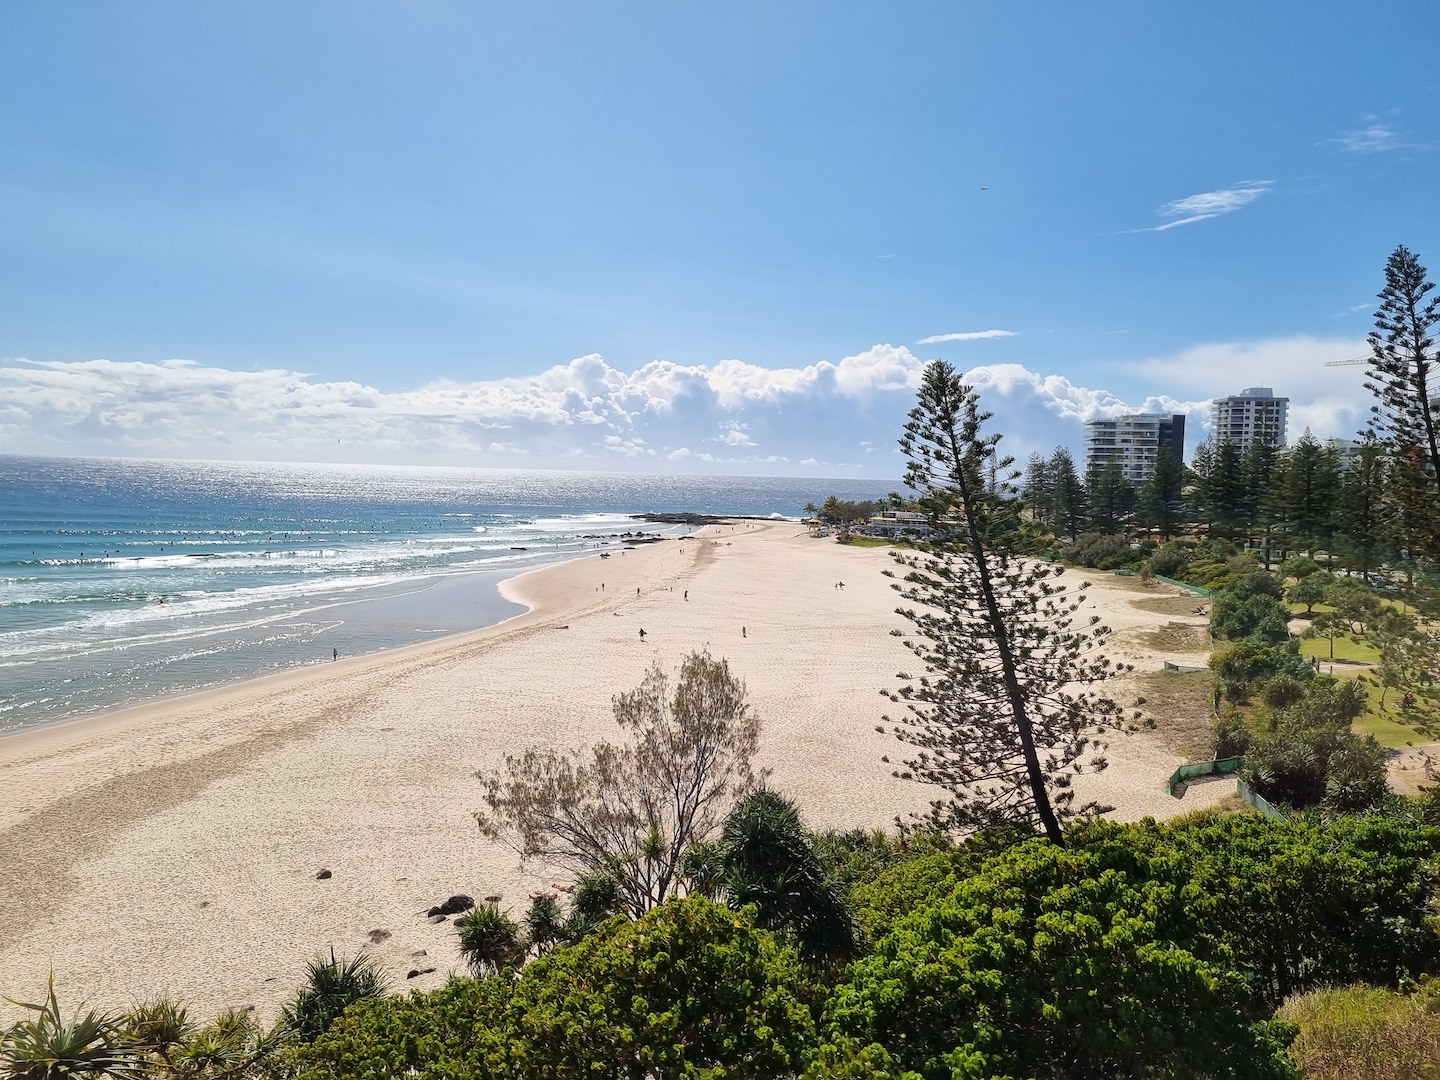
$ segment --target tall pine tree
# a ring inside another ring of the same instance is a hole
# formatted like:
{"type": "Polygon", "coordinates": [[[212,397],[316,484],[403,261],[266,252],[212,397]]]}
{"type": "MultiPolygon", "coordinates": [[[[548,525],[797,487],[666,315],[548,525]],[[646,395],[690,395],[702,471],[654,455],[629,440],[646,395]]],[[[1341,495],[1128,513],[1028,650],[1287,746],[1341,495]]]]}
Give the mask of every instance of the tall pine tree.
{"type": "Polygon", "coordinates": [[[1296,545],[1310,552],[1328,542],[1336,515],[1340,481],[1340,468],[1335,451],[1321,444],[1308,428],[1287,453],[1283,496],[1290,533],[1296,545]]]}
{"type": "Polygon", "coordinates": [[[1064,447],[1058,447],[1053,453],[1048,466],[1052,484],[1054,523],[1073,543],[1083,531],[1087,515],[1086,489],[1080,479],[1070,452],[1064,447]]]}
{"type": "Polygon", "coordinates": [[[950,798],[932,803],[928,819],[936,828],[965,830],[998,825],[1038,825],[1053,842],[1062,844],[1061,820],[1087,808],[1074,808],[1070,779],[1084,767],[1104,768],[1103,748],[1096,735],[1122,722],[1122,707],[1093,687],[1121,672],[1097,651],[1109,632],[1094,618],[1076,619],[1084,598],[1057,582],[1064,569],[1027,558],[1009,460],[997,455],[998,434],[986,434],[977,395],[947,362],[928,363],[900,445],[908,460],[906,480],[929,518],[933,533],[914,550],[893,552],[904,574],[894,587],[909,605],[897,611],[915,626],[917,640],[907,643],[925,668],[918,678],[901,673],[902,689],[886,697],[907,707],[905,715],[890,719],[898,738],[919,750],[901,776],[942,787],[950,798]]]}
{"type": "Polygon", "coordinates": [[[1052,525],[1054,518],[1054,487],[1050,472],[1049,461],[1036,451],[1029,456],[1023,479],[1023,500],[1031,514],[1032,520],[1041,525],[1052,525]]]}
{"type": "Polygon", "coordinates": [[[1369,335],[1372,356],[1365,386],[1378,398],[1372,409],[1371,431],[1391,444],[1396,455],[1411,460],[1417,447],[1428,465],[1427,472],[1432,489],[1440,477],[1440,416],[1440,376],[1433,333],[1440,322],[1440,293],[1425,300],[1435,287],[1417,257],[1402,245],[1391,254],[1385,268],[1386,285],[1379,295],[1381,305],[1375,316],[1377,329],[1369,335]]]}
{"type": "Polygon", "coordinates": [[[1206,518],[1212,526],[1230,530],[1242,528],[1245,522],[1246,493],[1241,451],[1235,443],[1225,439],[1215,446],[1210,474],[1206,487],[1206,518]]]}
{"type": "Polygon", "coordinates": [[[1386,559],[1388,539],[1392,533],[1389,521],[1391,511],[1386,488],[1388,464],[1383,445],[1372,435],[1362,440],[1356,454],[1342,477],[1337,524],[1339,533],[1337,545],[1349,561],[1359,568],[1364,579],[1368,581],[1372,570],[1386,559]]]}
{"type": "Polygon", "coordinates": [[[1182,510],[1182,491],[1184,480],[1184,467],[1168,448],[1160,448],[1153,470],[1140,491],[1139,500],[1141,512],[1147,522],[1159,529],[1162,540],[1168,541],[1182,510]]]}
{"type": "Polygon", "coordinates": [[[1240,466],[1242,482],[1242,490],[1239,507],[1247,537],[1253,542],[1257,533],[1261,534],[1264,553],[1264,565],[1269,566],[1271,544],[1272,502],[1268,496],[1278,454],[1276,448],[1265,439],[1255,438],[1249,443],[1242,454],[1240,466]]]}
{"type": "Polygon", "coordinates": [[[1090,513],[1090,527],[1098,532],[1112,533],[1120,530],[1124,521],[1134,512],[1138,499],[1134,486],[1125,476],[1119,464],[1112,462],[1103,466],[1093,465],[1087,470],[1086,485],[1086,496],[1090,513]]]}

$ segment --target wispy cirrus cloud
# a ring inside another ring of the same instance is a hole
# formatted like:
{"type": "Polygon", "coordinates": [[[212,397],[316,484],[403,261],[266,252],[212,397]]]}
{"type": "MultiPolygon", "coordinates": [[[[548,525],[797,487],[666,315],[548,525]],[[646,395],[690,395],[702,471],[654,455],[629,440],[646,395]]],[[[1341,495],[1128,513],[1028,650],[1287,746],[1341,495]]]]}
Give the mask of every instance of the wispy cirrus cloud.
{"type": "Polygon", "coordinates": [[[917,345],[927,345],[952,342],[993,339],[1017,336],[1017,332],[1000,329],[986,329],[988,330],[938,334],[923,338],[916,342],[917,345]]]}
{"type": "Polygon", "coordinates": [[[1271,190],[1274,182],[1265,181],[1242,181],[1227,188],[1201,193],[1167,203],[1158,210],[1160,217],[1170,219],[1156,226],[1125,230],[1130,233],[1161,232],[1228,214],[1247,206],[1271,190]]]}
{"type": "Polygon", "coordinates": [[[1396,148],[1399,144],[1397,133],[1392,127],[1377,123],[1346,132],[1334,140],[1342,149],[1354,153],[1374,153],[1396,148]]]}

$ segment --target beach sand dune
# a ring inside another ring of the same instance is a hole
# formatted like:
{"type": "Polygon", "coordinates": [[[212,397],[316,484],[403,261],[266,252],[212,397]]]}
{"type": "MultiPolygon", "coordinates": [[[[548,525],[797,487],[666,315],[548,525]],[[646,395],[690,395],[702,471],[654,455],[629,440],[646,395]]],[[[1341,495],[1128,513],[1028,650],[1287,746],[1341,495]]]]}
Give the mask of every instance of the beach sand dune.
{"type": "MultiPolygon", "coordinates": [[[[189,1001],[200,1014],[252,1005],[269,1016],[298,984],[305,960],[333,946],[339,954],[372,949],[398,986],[433,987],[461,965],[451,924],[429,924],[423,911],[452,894],[499,895],[516,910],[556,876],[481,838],[470,815],[481,799],[473,774],[530,745],[573,748],[615,735],[611,696],[635,686],[656,659],[671,669],[693,648],[731,661],[764,721],[761,762],[773,769],[771,784],[797,799],[814,827],[882,826],[927,804],[934,791],[893,778],[880,756],[902,757],[904,747],[874,729],[886,704],[877,693],[914,660],[890,629],[903,626],[886,578],[887,553],[812,539],[794,523],[739,523],[708,528],[699,536],[544,568],[505,583],[504,591],[532,610],[497,627],[381,654],[350,659],[0,740],[0,845],[6,870],[0,889],[0,994],[29,998],[53,970],[64,998],[115,1007],[164,993],[189,1001]],[[407,983],[407,970],[436,969],[407,983]]],[[[1080,795],[1116,805],[1116,817],[1167,816],[1212,804],[1233,789],[1201,784],[1177,800],[1161,787],[1179,760],[1151,735],[1112,739],[1109,771],[1079,781],[1080,795]]],[[[1115,655],[1152,671],[1162,659],[1137,642],[1173,616],[1137,607],[1133,585],[1102,577],[1091,591],[1091,604],[1117,631],[1115,655]]]]}

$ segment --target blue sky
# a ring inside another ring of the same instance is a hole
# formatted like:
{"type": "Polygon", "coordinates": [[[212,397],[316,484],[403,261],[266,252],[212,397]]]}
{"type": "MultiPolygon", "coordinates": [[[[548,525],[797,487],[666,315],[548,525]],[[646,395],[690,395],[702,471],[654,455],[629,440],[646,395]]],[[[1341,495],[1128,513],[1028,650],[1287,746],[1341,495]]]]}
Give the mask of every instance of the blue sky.
{"type": "Polygon", "coordinates": [[[1387,253],[1402,241],[1439,265],[1440,25],[1432,3],[1283,4],[884,4],[58,3],[0,7],[0,451],[97,453],[896,475],[893,444],[920,363],[940,355],[973,372],[1014,452],[1077,440],[1082,417],[1129,407],[1184,407],[1200,417],[1205,399],[1268,380],[1323,434],[1349,434],[1366,407],[1359,368],[1323,369],[1322,361],[1358,355],[1387,253]]]}

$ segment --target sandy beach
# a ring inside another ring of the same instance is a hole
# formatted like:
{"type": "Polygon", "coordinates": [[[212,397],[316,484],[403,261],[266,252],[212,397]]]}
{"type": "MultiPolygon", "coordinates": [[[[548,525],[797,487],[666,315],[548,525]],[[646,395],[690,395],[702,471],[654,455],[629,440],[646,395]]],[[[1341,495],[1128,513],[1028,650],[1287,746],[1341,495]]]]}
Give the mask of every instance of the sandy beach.
{"type": "MultiPolygon", "coordinates": [[[[888,630],[902,625],[887,578],[888,554],[811,538],[794,522],[714,526],[694,537],[542,568],[501,586],[530,611],[487,630],[279,675],[0,740],[0,862],[0,994],[32,1000],[53,970],[63,1002],[118,1006],[163,993],[188,1001],[199,1014],[252,1005],[267,1015],[297,986],[305,960],[333,946],[339,954],[370,948],[399,987],[433,987],[461,966],[452,926],[426,922],[423,910],[452,894],[497,895],[516,909],[554,876],[480,837],[471,817],[481,800],[474,773],[529,745],[575,747],[615,735],[610,696],[635,686],[655,659],[672,668],[691,649],[707,648],[744,678],[764,723],[760,763],[773,768],[772,784],[798,800],[811,826],[883,826],[934,797],[933,790],[893,778],[881,755],[899,758],[904,748],[874,729],[884,705],[877,692],[914,659],[888,630]],[[414,967],[436,971],[406,981],[414,967]]],[[[1234,791],[1231,784],[1196,785],[1180,800],[1164,793],[1163,780],[1182,759],[1153,734],[1112,739],[1109,770],[1078,784],[1081,796],[1115,805],[1117,818],[1162,817],[1211,805],[1234,791]]],[[[1153,671],[1163,660],[1202,665],[1205,654],[1156,653],[1143,645],[1144,634],[1182,616],[1158,611],[1131,581],[1097,574],[1090,603],[1116,632],[1110,656],[1153,671]]]]}

